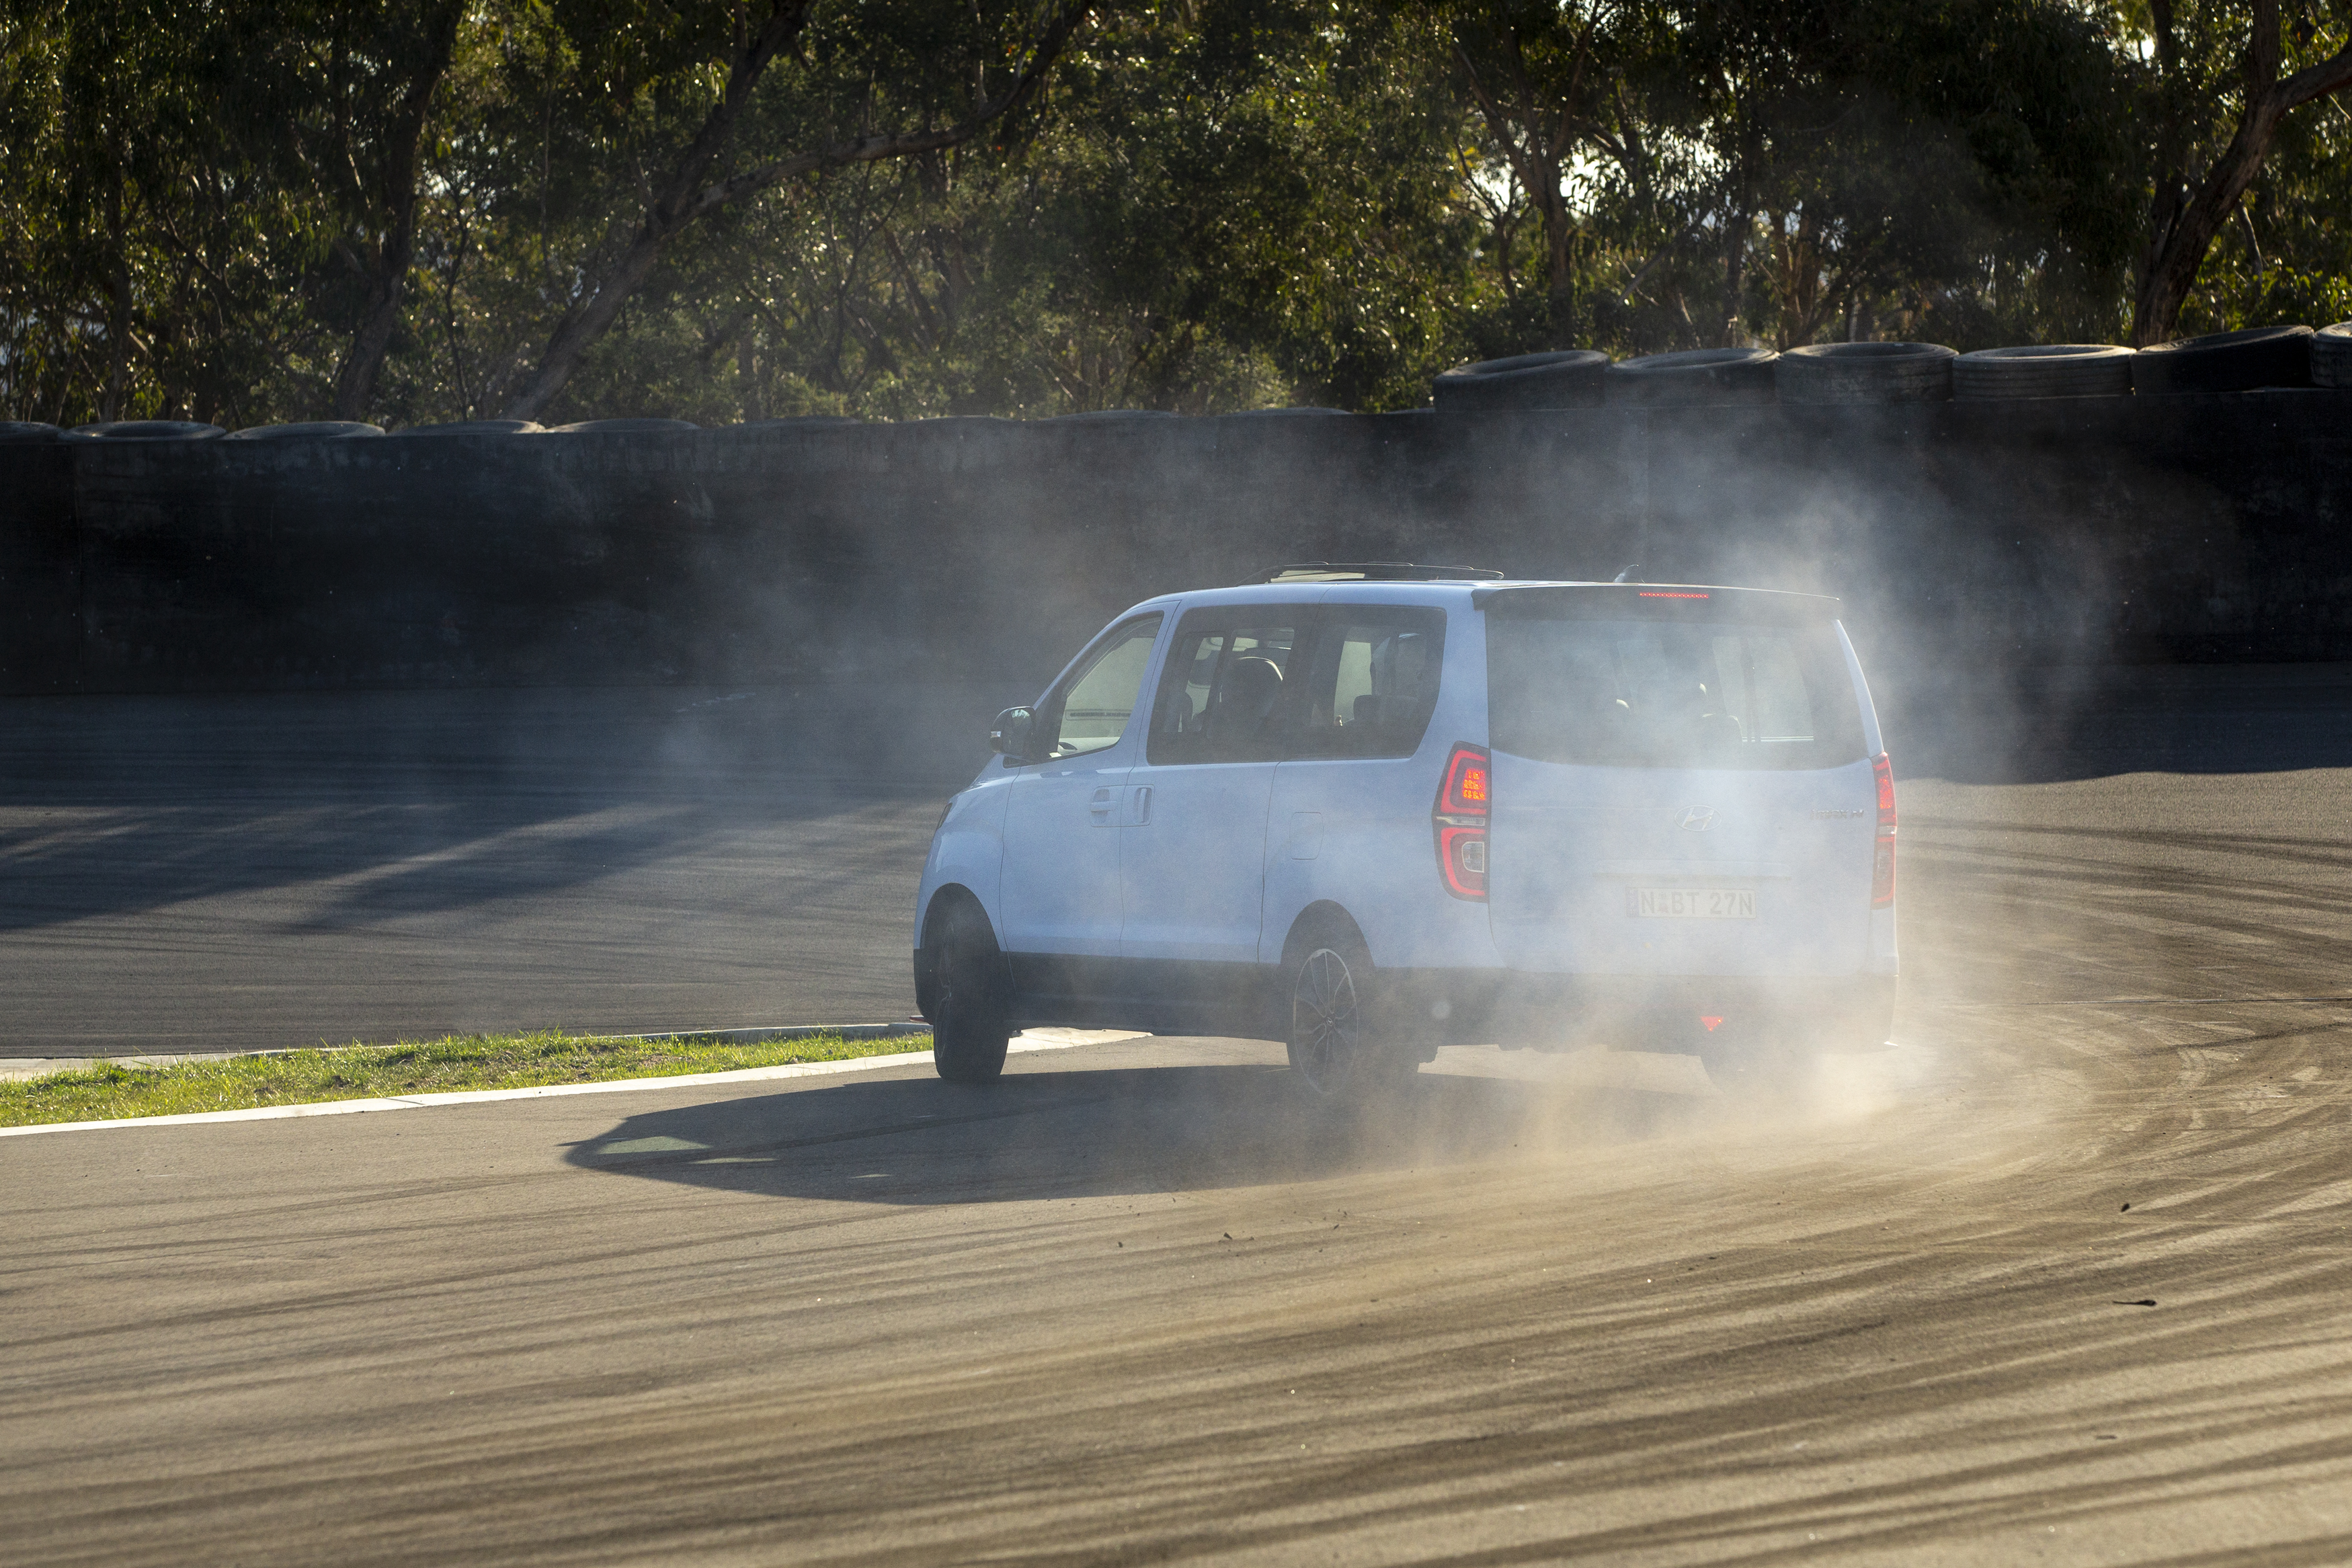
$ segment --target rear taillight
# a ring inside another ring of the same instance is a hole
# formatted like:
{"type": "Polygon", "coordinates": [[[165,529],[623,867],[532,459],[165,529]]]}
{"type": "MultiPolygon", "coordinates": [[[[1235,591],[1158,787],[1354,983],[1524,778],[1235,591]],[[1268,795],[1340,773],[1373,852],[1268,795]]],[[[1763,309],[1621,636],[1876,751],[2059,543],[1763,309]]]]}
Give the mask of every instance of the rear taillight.
{"type": "Polygon", "coordinates": [[[1486,898],[1487,832],[1490,802],[1491,764],[1488,752],[1483,747],[1457,744],[1449,758],[1432,815],[1441,873],[1449,893],[1459,899],[1483,901],[1486,898]]]}
{"type": "Polygon", "coordinates": [[[1889,756],[1882,752],[1872,762],[1877,795],[1877,824],[1873,873],[1872,904],[1874,909],[1893,906],[1895,888],[1895,840],[1897,819],[1895,788],[1889,756]]]}

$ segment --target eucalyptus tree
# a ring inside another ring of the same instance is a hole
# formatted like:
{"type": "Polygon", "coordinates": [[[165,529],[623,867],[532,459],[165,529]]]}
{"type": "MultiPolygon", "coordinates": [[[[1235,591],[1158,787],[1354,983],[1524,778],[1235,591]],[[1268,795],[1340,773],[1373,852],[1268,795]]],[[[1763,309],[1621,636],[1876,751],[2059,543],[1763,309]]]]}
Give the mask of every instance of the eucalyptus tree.
{"type": "Polygon", "coordinates": [[[234,124],[224,124],[217,32],[162,0],[75,0],[75,4],[18,2],[0,15],[0,311],[12,413],[71,421],[152,414],[236,419],[259,411],[288,361],[304,358],[308,325],[283,284],[314,240],[318,214],[250,155],[234,124]]]}
{"type": "Polygon", "coordinates": [[[2223,225],[2200,267],[2195,286],[2184,300],[2176,330],[2185,334],[2282,322],[2332,323],[2352,318],[2352,227],[2344,218],[2352,209],[2352,112],[2338,98],[2315,105],[2315,112],[2289,117],[2230,222],[2223,225]]]}
{"type": "Polygon", "coordinates": [[[1460,353],[1458,321],[1479,290],[1468,269],[1477,233],[1454,161],[1455,107],[1429,74],[1444,68],[1444,36],[1423,15],[1314,0],[1191,0],[1108,8],[1067,48],[1021,134],[829,172],[794,188],[792,198],[743,205],[681,237],[612,337],[586,358],[565,406],[670,407],[705,418],[799,413],[1048,414],[1125,406],[1207,413],[1296,402],[1383,408],[1423,402],[1430,377],[1460,353]]]}
{"type": "Polygon", "coordinates": [[[552,0],[551,9],[576,65],[553,89],[572,115],[600,120],[613,131],[605,173],[612,200],[594,244],[570,260],[544,346],[516,375],[505,399],[506,417],[530,419],[545,412],[681,232],[772,188],[829,170],[942,151],[994,132],[1029,104],[1092,6],[1092,0],[1002,0],[949,4],[941,0],[734,0],[653,10],[629,0],[552,0]]]}
{"type": "Polygon", "coordinates": [[[2319,114],[2352,82],[2352,15],[2342,5],[2305,0],[2283,7],[2276,0],[2147,0],[2145,13],[2155,75],[2151,94],[2155,121],[2153,188],[2133,310],[2132,342],[2144,345],[2171,339],[2216,236],[2242,219],[2243,202],[2283,133],[2296,120],[2319,114]]]}
{"type": "Polygon", "coordinates": [[[2042,0],[1990,0],[1830,6],[1783,0],[1751,0],[1693,12],[1693,53],[1714,63],[1721,87],[1713,135],[1739,194],[1726,206],[1759,214],[1760,233],[1729,235],[1729,245],[1761,244],[1764,288],[1750,292],[1727,277],[1727,307],[1750,310],[1781,347],[1814,340],[1826,330],[1874,336],[1876,323],[1910,336],[1930,330],[1968,346],[2068,327],[2060,336],[2111,332],[2134,228],[2129,198],[2137,166],[2132,77],[2113,23],[2078,6],[2042,0]]]}
{"type": "Polygon", "coordinates": [[[329,246],[335,270],[355,297],[341,314],[351,322],[350,340],[336,372],[331,410],[333,419],[362,420],[373,407],[378,376],[402,319],[414,259],[425,144],[436,99],[455,53],[465,0],[335,0],[321,6],[306,35],[320,41],[305,64],[308,79],[288,120],[292,152],[323,185],[338,220],[329,246]]]}
{"type": "Polygon", "coordinates": [[[1563,342],[1591,336],[1591,323],[1579,317],[1579,277],[1593,258],[1578,251],[1593,238],[1590,218],[1602,185],[1614,185],[1652,228],[1676,226],[1661,213],[1666,144],[1680,128],[1656,115],[1650,97],[1674,57],[1675,42],[1665,9],[1654,0],[1455,0],[1443,8],[1452,64],[1475,115],[1478,147],[1518,199],[1533,210],[1540,245],[1540,271],[1553,340],[1563,342]]]}

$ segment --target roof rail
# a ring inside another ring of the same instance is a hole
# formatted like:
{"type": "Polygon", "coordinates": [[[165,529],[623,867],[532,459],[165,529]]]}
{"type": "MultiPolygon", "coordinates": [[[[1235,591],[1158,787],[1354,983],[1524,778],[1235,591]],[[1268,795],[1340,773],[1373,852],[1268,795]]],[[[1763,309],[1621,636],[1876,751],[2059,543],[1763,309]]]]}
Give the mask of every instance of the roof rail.
{"type": "Polygon", "coordinates": [[[1501,571],[1468,567],[1385,561],[1381,562],[1308,562],[1283,565],[1246,581],[1253,584],[1362,581],[1500,580],[1506,575],[1501,571]]]}

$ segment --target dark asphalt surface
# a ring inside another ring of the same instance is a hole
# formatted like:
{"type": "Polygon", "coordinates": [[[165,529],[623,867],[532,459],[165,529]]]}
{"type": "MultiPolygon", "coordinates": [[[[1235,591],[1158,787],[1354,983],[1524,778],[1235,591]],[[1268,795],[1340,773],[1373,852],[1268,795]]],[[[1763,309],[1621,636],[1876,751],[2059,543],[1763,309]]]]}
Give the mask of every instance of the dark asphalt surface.
{"type": "Polygon", "coordinates": [[[0,1056],[72,1056],[270,1048],[548,1026],[619,1031],[903,1019],[914,1006],[908,966],[915,878],[942,802],[981,760],[994,694],[947,689],[855,702],[775,692],[516,692],[5,700],[0,706],[0,1056]]]}
{"type": "MultiPolygon", "coordinates": [[[[1834,1060],[1787,1101],[1722,1097],[1685,1058],[1447,1051],[1393,1114],[1352,1125],[1316,1115],[1263,1043],[1159,1039],[1021,1055],[1003,1085],[963,1090],[914,1071],[288,1121],[0,1137],[9,1240],[0,1262],[0,1540],[10,1563],[2336,1563],[2352,1559],[2352,705],[2330,673],[2303,670],[2119,702],[1995,779],[1981,747],[1903,789],[1905,992],[1893,1051],[1834,1060]]],[[[735,817],[745,842],[775,846],[872,808],[855,800],[792,830],[735,817]]],[[[626,872],[688,895],[697,882],[649,847],[626,872]]],[[[527,897],[501,915],[509,941],[531,925],[527,897]]]]}

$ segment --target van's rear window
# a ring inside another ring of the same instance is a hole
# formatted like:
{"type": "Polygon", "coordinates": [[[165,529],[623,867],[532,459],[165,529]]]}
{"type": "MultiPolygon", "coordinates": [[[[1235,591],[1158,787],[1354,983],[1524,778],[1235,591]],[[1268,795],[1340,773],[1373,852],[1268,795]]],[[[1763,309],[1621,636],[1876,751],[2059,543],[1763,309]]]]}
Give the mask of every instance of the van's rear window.
{"type": "Polygon", "coordinates": [[[1622,619],[1490,613],[1487,618],[1490,741],[1496,750],[1559,763],[1706,768],[1812,768],[1846,764],[1864,755],[1858,703],[1834,629],[1827,623],[1756,624],[1718,612],[1702,617],[1652,615],[1622,619]]]}

